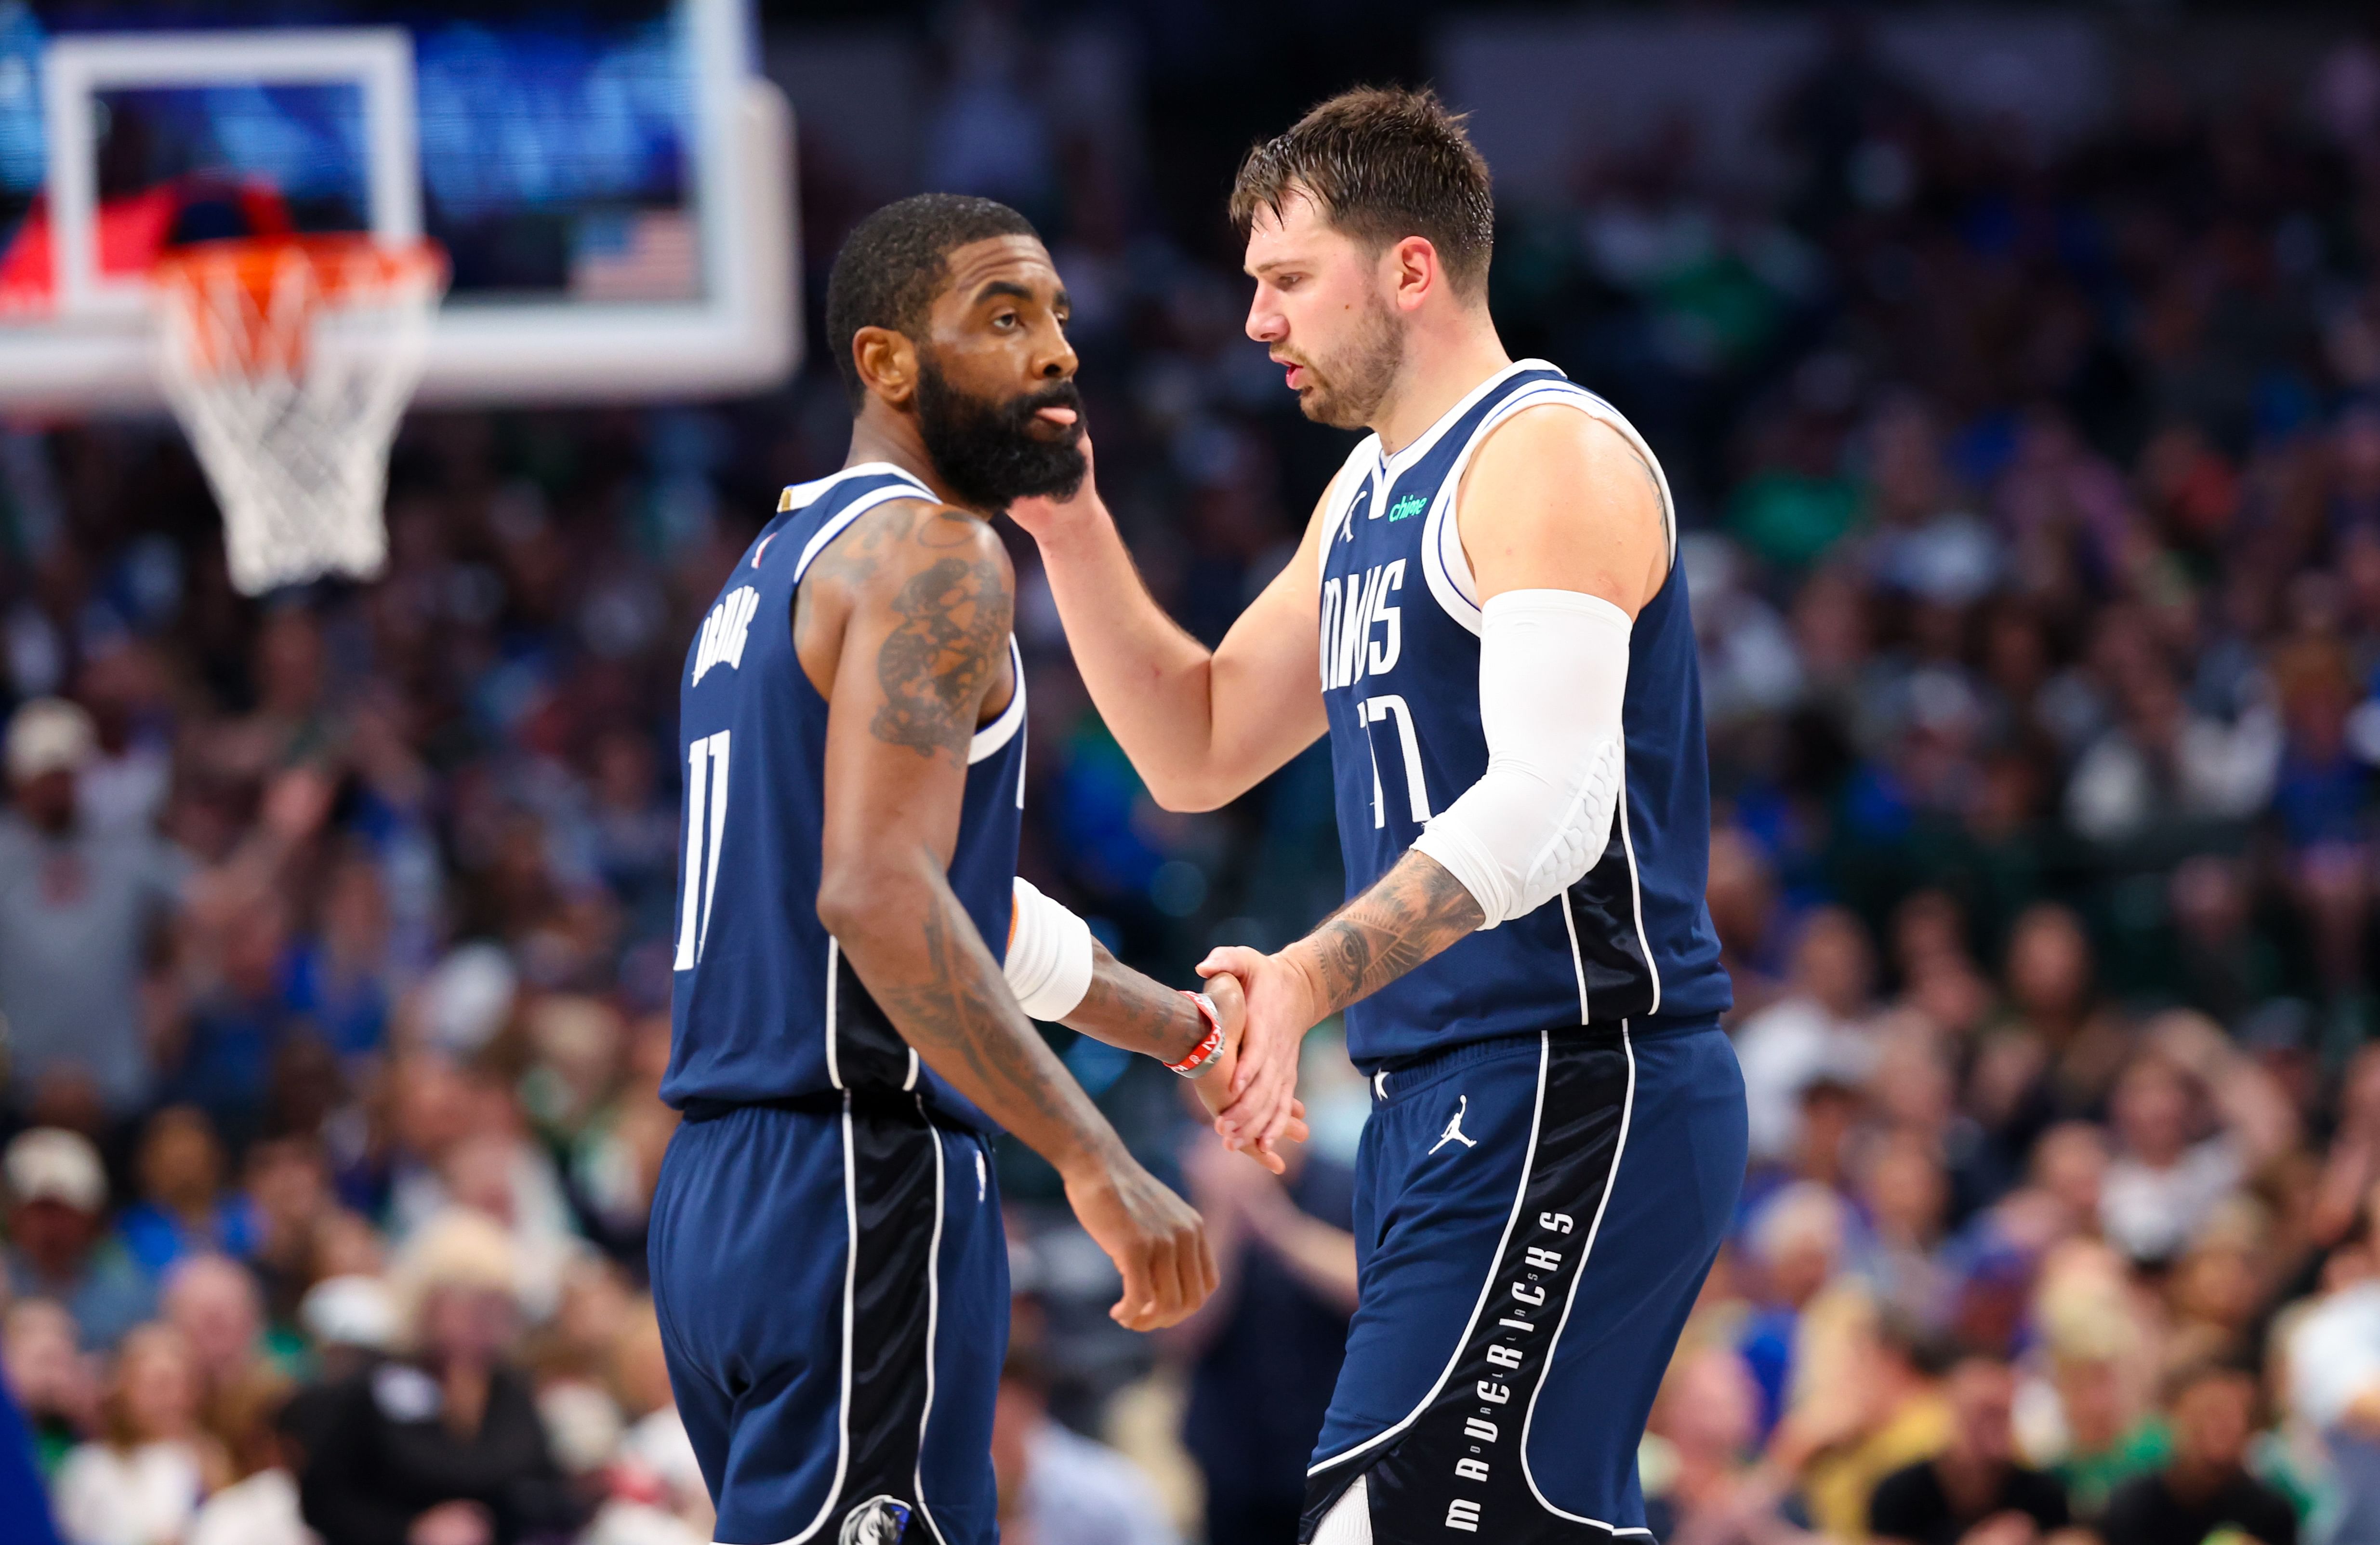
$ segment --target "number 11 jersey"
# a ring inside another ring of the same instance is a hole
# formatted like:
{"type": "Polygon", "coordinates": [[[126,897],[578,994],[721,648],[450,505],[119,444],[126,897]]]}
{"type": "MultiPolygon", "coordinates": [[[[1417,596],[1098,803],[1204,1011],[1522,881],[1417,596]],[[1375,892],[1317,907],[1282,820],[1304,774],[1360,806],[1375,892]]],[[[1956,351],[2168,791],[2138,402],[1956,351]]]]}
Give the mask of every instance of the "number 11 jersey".
{"type": "MultiPolygon", "coordinates": [[[[843,1091],[921,1093],[929,1111],[948,1123],[989,1131],[990,1119],[924,1064],[872,1000],[819,918],[828,704],[805,673],[793,644],[792,612],[801,578],[817,556],[870,509],[898,499],[938,500],[915,478],[890,464],[866,463],[784,491],[776,515],[747,549],[707,613],[687,654],[680,686],[681,865],[674,937],[673,1048],[660,1093],[673,1107],[698,1111],[755,1104],[839,1105],[843,1091]]],[[[1011,639],[1015,689],[1005,710],[973,736],[949,882],[997,961],[1005,954],[1023,801],[1026,681],[1011,639]]]]}

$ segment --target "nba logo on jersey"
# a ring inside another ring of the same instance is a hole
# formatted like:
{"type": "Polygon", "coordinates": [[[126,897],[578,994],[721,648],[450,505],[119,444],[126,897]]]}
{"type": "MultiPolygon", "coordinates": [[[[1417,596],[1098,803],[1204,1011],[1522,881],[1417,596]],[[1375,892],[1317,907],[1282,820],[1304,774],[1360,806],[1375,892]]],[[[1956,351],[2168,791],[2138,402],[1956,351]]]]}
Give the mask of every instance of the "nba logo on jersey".
{"type": "Polygon", "coordinates": [[[847,1515],[839,1533],[838,1545],[897,1545],[904,1537],[911,1510],[905,1504],[888,1496],[878,1496],[859,1505],[847,1515]]]}

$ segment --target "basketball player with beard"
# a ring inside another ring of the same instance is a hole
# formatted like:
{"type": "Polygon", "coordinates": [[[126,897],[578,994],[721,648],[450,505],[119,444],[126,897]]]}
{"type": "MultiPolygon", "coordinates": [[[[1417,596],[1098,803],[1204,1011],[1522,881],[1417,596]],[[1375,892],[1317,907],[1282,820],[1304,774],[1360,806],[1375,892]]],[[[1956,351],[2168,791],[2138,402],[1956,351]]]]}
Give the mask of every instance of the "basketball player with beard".
{"type": "Polygon", "coordinates": [[[1158,800],[1172,809],[1209,809],[1236,797],[1327,734],[1350,900],[1309,935],[1275,953],[1220,949],[1200,970],[1246,988],[1247,1040],[1220,1128],[1230,1142],[1264,1138],[1290,1117],[1297,1044],[1308,1027],[1343,1010],[1349,1052],[1373,1088],[1357,1167],[1358,1310],[1312,1465],[1301,1539],[1334,1545],[1476,1539],[1544,1545],[1645,1533],[1634,1456],[1662,1371],[1731,1216],[1746,1154],[1742,1081],[1718,1018],[1731,998],[1704,899],[1709,803],[1693,629],[1668,488],[1652,451],[1617,411],[1546,362],[1508,357],[1486,305],[1494,213],[1488,169],[1454,118],[1428,93],[1361,90],[1332,100],[1245,158],[1231,202],[1256,288],[1246,331],[1269,349],[1310,419],[1366,433],[1320,498],[1296,555],[1210,653],[1151,601],[1092,487],[1021,503],[1092,699],[1158,800]]]}
{"type": "Polygon", "coordinates": [[[854,230],[829,279],[828,330],[855,413],[847,463],[831,476],[791,488],[725,580],[687,655],[681,699],[685,845],[675,943],[673,1045],[662,1097],[685,1113],[659,1175],[650,1235],[653,1288],[678,1405],[717,1505],[719,1540],[990,1545],[997,1528],[989,1436],[1010,1309],[1006,1258],[987,1139],[1003,1126],[1056,1166],[1076,1215],[1123,1277],[1115,1320],[1139,1331],[1178,1322],[1212,1292],[1217,1272],[1197,1215],[1142,1169],[1030,1025],[1028,1012],[1161,1060],[1220,1099],[1243,1024],[1236,983],[1208,997],[1168,990],[1106,956],[1076,919],[1014,877],[1024,782],[1026,685],[1011,629],[1014,576],[991,518],[1014,497],[1072,493],[1087,469],[1063,289],[1029,223],[990,201],[927,194],[886,207],[854,230]]]}

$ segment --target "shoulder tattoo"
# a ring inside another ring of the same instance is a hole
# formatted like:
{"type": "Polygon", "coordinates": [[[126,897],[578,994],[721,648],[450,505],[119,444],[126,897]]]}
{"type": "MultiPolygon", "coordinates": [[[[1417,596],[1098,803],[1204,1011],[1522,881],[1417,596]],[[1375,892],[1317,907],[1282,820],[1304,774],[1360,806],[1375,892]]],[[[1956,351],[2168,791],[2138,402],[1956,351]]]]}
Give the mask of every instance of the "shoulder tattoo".
{"type": "Polygon", "coordinates": [[[999,665],[1012,610],[1004,566],[990,558],[939,557],[905,582],[891,604],[899,620],[878,653],[877,671],[884,697],[870,724],[871,734],[883,743],[908,747],[928,757],[946,755],[963,768],[982,696],[999,665]]]}

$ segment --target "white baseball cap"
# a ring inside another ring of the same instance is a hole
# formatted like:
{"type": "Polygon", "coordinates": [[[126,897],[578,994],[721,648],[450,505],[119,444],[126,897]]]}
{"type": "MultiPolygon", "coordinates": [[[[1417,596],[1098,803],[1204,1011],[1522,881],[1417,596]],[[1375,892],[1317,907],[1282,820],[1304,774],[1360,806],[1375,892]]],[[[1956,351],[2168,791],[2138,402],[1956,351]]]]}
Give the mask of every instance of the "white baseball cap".
{"type": "Polygon", "coordinates": [[[98,1213],[105,1209],[109,1189],[97,1149],[83,1136],[62,1128],[43,1127],[28,1130],[12,1140],[0,1157],[0,1172],[13,1198],[21,1203],[47,1200],[62,1203],[86,1213],[98,1213]]]}
{"type": "Polygon", "coordinates": [[[89,761],[97,745],[91,716],[79,706],[60,698],[33,699],[20,706],[9,721],[6,750],[7,769],[11,780],[21,785],[56,771],[77,772],[89,761]]]}

